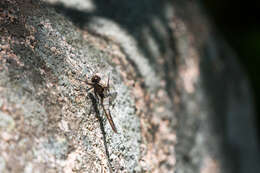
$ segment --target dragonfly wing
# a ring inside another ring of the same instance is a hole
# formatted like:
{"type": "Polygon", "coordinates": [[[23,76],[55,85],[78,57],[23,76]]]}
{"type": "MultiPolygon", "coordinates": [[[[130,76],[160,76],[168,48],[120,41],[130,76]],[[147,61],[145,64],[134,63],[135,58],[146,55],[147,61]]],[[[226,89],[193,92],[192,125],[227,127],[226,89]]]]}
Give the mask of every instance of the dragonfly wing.
{"type": "Polygon", "coordinates": [[[117,92],[112,92],[114,93],[110,93],[109,96],[109,104],[111,105],[113,103],[117,96],[117,92]]]}

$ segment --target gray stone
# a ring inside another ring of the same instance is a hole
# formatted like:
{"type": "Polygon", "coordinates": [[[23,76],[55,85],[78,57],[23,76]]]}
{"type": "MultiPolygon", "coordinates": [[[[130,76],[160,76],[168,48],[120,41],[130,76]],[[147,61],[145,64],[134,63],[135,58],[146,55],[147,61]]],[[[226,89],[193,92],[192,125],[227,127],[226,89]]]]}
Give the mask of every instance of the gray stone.
{"type": "Polygon", "coordinates": [[[254,106],[249,85],[243,70],[236,61],[236,57],[225,43],[216,35],[196,2],[143,0],[123,1],[80,1],[46,0],[42,2],[26,0],[2,0],[0,4],[1,15],[0,68],[0,172],[171,172],[175,171],[179,173],[200,172],[204,173],[231,172],[245,173],[259,170],[259,155],[254,124],[254,106]],[[93,91],[87,91],[88,85],[84,82],[91,79],[94,74],[100,75],[105,85],[110,75],[110,90],[117,93],[116,98],[111,101],[105,98],[105,107],[109,109],[119,133],[114,133],[106,119],[100,103],[95,100],[93,91]]]}

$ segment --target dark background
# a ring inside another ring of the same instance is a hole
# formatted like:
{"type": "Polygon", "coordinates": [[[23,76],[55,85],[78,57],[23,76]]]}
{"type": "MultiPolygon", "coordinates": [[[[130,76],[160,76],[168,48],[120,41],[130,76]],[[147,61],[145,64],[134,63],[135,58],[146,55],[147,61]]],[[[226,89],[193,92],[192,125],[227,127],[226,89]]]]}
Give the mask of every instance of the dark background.
{"type": "Polygon", "coordinates": [[[200,0],[204,8],[217,28],[218,31],[223,35],[226,40],[236,53],[238,57],[241,64],[245,70],[251,83],[253,91],[253,95],[256,103],[256,122],[258,133],[258,137],[260,137],[260,77],[259,75],[260,67],[260,19],[258,15],[260,14],[260,1],[246,1],[228,0],[230,1],[222,0],[200,0]]]}

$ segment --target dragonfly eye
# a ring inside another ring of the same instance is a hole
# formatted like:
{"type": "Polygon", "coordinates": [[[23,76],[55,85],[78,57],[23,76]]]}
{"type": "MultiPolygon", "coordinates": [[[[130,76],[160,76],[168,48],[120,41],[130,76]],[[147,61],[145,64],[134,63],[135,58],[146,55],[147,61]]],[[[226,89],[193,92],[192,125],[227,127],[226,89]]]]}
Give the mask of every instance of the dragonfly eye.
{"type": "Polygon", "coordinates": [[[101,79],[98,75],[94,75],[91,80],[93,83],[99,83],[101,79]]]}

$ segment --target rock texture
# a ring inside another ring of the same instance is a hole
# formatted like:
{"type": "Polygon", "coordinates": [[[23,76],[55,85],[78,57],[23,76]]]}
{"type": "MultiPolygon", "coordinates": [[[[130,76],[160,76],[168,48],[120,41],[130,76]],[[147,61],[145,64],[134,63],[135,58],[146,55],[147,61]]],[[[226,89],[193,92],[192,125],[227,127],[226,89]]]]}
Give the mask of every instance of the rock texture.
{"type": "Polygon", "coordinates": [[[196,3],[192,1],[184,2],[180,0],[174,1],[164,0],[159,2],[155,0],[110,1],[82,1],[46,0],[42,2],[26,0],[1,0],[0,5],[0,133],[0,172],[153,172],[171,172],[186,173],[195,172],[208,173],[231,172],[253,172],[259,170],[259,157],[253,118],[254,114],[254,106],[249,85],[243,71],[236,61],[235,56],[225,43],[216,35],[196,3]],[[106,98],[106,108],[109,109],[119,133],[114,133],[106,119],[100,104],[92,91],[87,91],[89,86],[85,83],[93,74],[99,74],[105,85],[110,75],[110,91],[118,93],[114,99],[106,98]]]}

